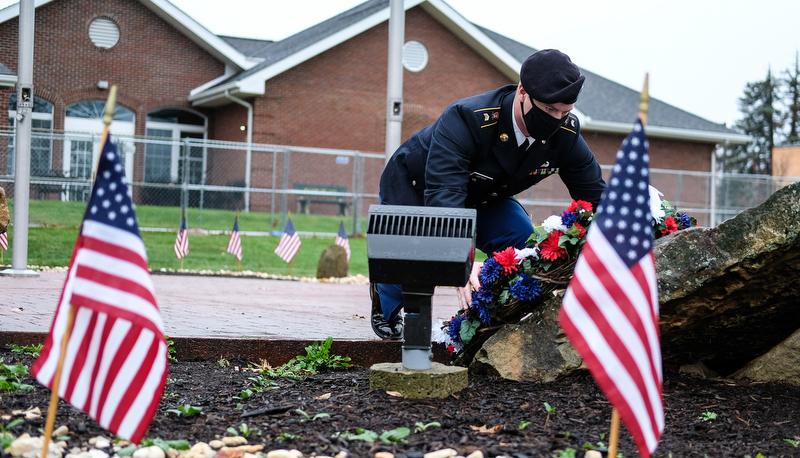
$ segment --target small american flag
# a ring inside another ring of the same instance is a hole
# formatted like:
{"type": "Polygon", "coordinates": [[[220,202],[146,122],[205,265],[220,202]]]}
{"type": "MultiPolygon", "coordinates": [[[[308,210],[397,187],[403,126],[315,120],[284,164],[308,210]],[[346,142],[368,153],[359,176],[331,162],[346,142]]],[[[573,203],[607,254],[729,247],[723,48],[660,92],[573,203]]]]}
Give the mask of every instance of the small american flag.
{"type": "Polygon", "coordinates": [[[652,248],[652,229],[650,224],[648,146],[642,122],[637,120],[632,133],[622,142],[608,187],[604,193],[576,265],[573,278],[564,297],[559,319],[562,327],[631,434],[642,457],[648,458],[656,448],[665,423],[662,399],[662,362],[660,344],[657,281],[652,248]]]}
{"type": "Polygon", "coordinates": [[[282,235],[279,243],[274,252],[283,260],[289,264],[301,246],[301,242],[299,236],[295,230],[291,219],[289,219],[282,235]]]}
{"type": "Polygon", "coordinates": [[[350,256],[351,252],[348,239],[345,230],[343,222],[340,222],[340,228],[335,240],[335,244],[340,246],[344,248],[347,254],[348,261],[350,260],[350,256]]]}
{"type": "Polygon", "coordinates": [[[2,232],[4,233],[0,233],[0,247],[4,250],[8,250],[8,243],[7,232],[2,232]]]}
{"type": "Polygon", "coordinates": [[[233,254],[237,259],[237,260],[241,261],[242,257],[241,241],[239,232],[238,215],[235,220],[232,233],[231,233],[226,252],[233,254]]]}
{"type": "Polygon", "coordinates": [[[185,215],[183,215],[180,229],[177,235],[174,247],[174,251],[177,258],[180,259],[184,257],[188,254],[188,237],[186,219],[185,215]]]}
{"type": "Polygon", "coordinates": [[[148,269],[145,247],[140,237],[133,204],[117,150],[109,139],[104,146],[99,162],[97,176],[77,240],[60,300],[42,351],[32,367],[32,373],[41,384],[52,389],[71,308],[74,313],[60,378],[58,395],[89,415],[102,426],[120,437],[138,443],[147,431],[163,393],[167,373],[168,359],[164,328],[155,297],[153,285],[148,269]]]}

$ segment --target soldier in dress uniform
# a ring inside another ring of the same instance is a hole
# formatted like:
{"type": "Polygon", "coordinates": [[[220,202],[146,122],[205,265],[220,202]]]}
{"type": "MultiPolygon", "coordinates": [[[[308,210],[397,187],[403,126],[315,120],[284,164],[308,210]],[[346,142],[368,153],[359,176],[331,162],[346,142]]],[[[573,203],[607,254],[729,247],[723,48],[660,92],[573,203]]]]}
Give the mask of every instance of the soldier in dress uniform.
{"type": "MultiPolygon", "coordinates": [[[[512,246],[522,249],[532,232],[530,217],[514,196],[549,176],[558,174],[573,199],[591,202],[596,209],[605,186],[598,163],[581,135],[578,119],[571,112],[582,88],[585,78],[566,54],[554,49],[545,49],[532,54],[522,63],[519,85],[508,85],[486,93],[458,100],[451,104],[433,124],[416,132],[399,147],[386,166],[380,181],[380,204],[477,208],[476,246],[487,254],[512,246]]],[[[402,337],[402,293],[400,285],[372,284],[372,329],[382,339],[398,339],[402,337]]],[[[460,306],[467,307],[471,299],[471,284],[457,290],[460,306]]],[[[471,283],[477,282],[476,271],[471,283]]]]}

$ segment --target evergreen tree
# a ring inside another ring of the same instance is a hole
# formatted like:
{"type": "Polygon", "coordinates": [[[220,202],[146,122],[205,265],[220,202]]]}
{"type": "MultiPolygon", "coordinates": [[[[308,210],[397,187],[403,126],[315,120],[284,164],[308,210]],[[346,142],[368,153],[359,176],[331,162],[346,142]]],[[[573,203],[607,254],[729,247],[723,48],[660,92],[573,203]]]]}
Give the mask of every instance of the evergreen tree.
{"type": "Polygon", "coordinates": [[[787,117],[789,124],[789,132],[786,138],[786,143],[795,143],[800,142],[800,135],[799,131],[800,125],[800,53],[796,53],[796,59],[794,71],[788,70],[785,72],[786,76],[785,82],[787,87],[787,93],[786,95],[788,112],[787,117]]]}
{"type": "Polygon", "coordinates": [[[735,146],[724,150],[719,162],[722,170],[726,172],[758,174],[771,174],[771,163],[772,151],[775,144],[776,131],[781,127],[781,113],[775,106],[780,99],[777,86],[778,82],[772,75],[769,69],[765,80],[747,84],[743,95],[739,100],[739,111],[743,114],[743,118],[735,123],[736,130],[753,138],[752,142],[748,144],[735,146]]]}

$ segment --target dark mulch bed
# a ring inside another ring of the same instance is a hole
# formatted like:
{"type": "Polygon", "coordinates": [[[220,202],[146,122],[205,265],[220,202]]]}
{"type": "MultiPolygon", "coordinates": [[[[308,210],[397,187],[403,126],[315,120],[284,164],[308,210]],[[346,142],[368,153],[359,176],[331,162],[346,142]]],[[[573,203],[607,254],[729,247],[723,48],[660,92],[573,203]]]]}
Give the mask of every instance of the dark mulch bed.
{"type": "MultiPolygon", "coordinates": [[[[548,457],[569,447],[578,450],[577,457],[583,456],[583,445],[607,441],[612,408],[588,374],[548,384],[518,383],[483,375],[470,375],[469,388],[445,399],[409,400],[391,396],[384,391],[369,389],[369,368],[319,373],[299,381],[283,378],[274,380],[280,388],[255,394],[245,401],[239,398],[243,389],[253,386],[253,372],[237,371],[234,366],[248,366],[248,361],[231,361],[231,367],[222,367],[215,361],[183,362],[171,363],[165,394],[147,437],[169,440],[187,439],[192,443],[229,435],[227,428],[240,429],[243,422],[253,431],[248,437],[249,443],[264,444],[266,451],[278,448],[297,448],[307,455],[332,455],[343,449],[360,458],[382,450],[408,457],[420,457],[426,452],[451,446],[465,455],[478,448],[488,456],[548,457]],[[379,433],[404,426],[414,430],[416,422],[442,424],[408,436],[407,443],[372,443],[333,436],[361,428],[379,433]],[[187,404],[203,409],[204,414],[192,417],[178,416],[166,410],[187,404]],[[473,431],[473,426],[490,428],[501,425],[494,434],[473,431]],[[296,408],[311,416],[321,413],[330,414],[309,422],[296,408]],[[556,409],[548,419],[544,402],[556,409]],[[522,430],[521,422],[531,422],[522,430]]],[[[667,372],[664,385],[666,428],[655,457],[742,457],[759,453],[767,457],[799,457],[800,450],[784,439],[800,440],[800,388],[788,385],[723,379],[707,380],[667,372]],[[703,421],[699,418],[706,412],[717,413],[717,420],[703,421]]],[[[44,425],[50,392],[27,377],[37,388],[33,391],[9,393],[0,392],[0,415],[39,406],[44,417],[28,421],[10,430],[15,436],[27,432],[37,436],[44,425]]],[[[82,413],[61,400],[55,426],[66,424],[72,432],[68,443],[70,447],[82,445],[91,437],[108,434],[82,413]]],[[[628,458],[639,456],[623,426],[620,436],[620,451],[628,458]]],[[[6,364],[19,361],[29,366],[34,358],[0,350],[6,364]]]]}

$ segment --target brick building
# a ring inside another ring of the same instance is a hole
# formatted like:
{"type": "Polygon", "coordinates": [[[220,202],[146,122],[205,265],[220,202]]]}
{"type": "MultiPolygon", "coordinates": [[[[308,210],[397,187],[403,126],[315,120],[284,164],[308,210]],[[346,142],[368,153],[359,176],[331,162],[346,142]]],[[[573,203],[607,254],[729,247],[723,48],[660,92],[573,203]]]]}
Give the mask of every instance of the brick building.
{"type": "MultiPolygon", "coordinates": [[[[33,128],[57,131],[101,131],[100,115],[109,84],[118,85],[117,113],[111,126],[112,134],[176,139],[186,137],[246,143],[249,129],[253,143],[382,152],[385,140],[389,0],[370,0],[342,14],[278,42],[215,36],[166,0],[36,0],[33,90],[36,102],[33,128]]],[[[453,100],[517,82],[520,64],[534,49],[468,22],[441,0],[406,1],[403,139],[432,122],[453,100]]],[[[747,137],[659,101],[651,100],[648,129],[652,168],[711,171],[711,155],[722,142],[747,142],[747,137]]],[[[583,135],[601,164],[613,164],[615,154],[636,116],[639,93],[585,70],[586,84],[574,111],[581,120],[583,135]]],[[[18,45],[18,4],[0,11],[0,112],[0,129],[13,127],[16,97],[14,85],[18,45]]],[[[182,172],[175,147],[138,144],[126,165],[133,182],[174,183],[182,172]]],[[[32,150],[32,175],[62,173],[71,177],[86,176],[95,146],[92,142],[65,141],[62,148],[32,150]]],[[[245,177],[227,171],[243,169],[244,156],[215,152],[203,162],[205,170],[189,169],[208,184],[223,185],[242,183],[245,177]]],[[[332,184],[329,162],[301,166],[290,181],[351,186],[348,178],[332,184]]],[[[268,186],[273,164],[254,155],[251,186],[268,186]]],[[[373,160],[367,167],[363,189],[376,193],[382,162],[373,160]]],[[[0,145],[0,174],[12,174],[13,150],[0,145]]],[[[263,195],[250,208],[263,211],[268,204],[263,195]]],[[[549,184],[539,192],[558,192],[557,185],[549,184]]]]}

